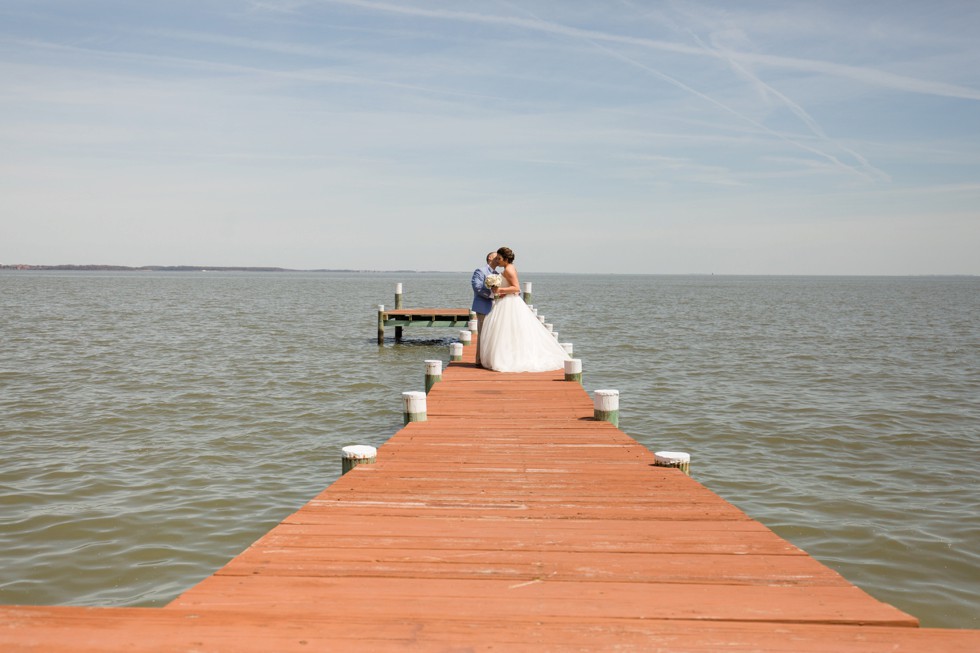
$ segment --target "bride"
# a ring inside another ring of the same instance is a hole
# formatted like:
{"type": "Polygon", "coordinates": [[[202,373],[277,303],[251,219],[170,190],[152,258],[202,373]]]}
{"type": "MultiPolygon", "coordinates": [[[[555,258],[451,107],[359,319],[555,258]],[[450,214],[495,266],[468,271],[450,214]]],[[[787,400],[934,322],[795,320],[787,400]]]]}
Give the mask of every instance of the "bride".
{"type": "Polygon", "coordinates": [[[521,298],[517,272],[513,264],[515,256],[511,248],[503,247],[497,250],[496,266],[504,266],[503,277],[504,283],[494,289],[495,299],[493,308],[485,319],[479,342],[481,362],[484,366],[499,372],[536,372],[562,369],[569,356],[553,336],[521,298]]]}

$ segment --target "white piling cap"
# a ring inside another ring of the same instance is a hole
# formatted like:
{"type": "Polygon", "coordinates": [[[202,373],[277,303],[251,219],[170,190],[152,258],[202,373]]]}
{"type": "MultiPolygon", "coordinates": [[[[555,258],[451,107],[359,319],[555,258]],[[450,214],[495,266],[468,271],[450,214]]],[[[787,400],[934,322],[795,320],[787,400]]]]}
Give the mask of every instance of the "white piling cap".
{"type": "Polygon", "coordinates": [[[368,459],[376,457],[377,451],[375,447],[364,445],[352,445],[343,447],[342,452],[342,459],[368,459]]]}
{"type": "Polygon", "coordinates": [[[614,389],[602,389],[594,391],[594,409],[604,411],[613,411],[619,409],[619,391],[614,389]]]}
{"type": "Polygon", "coordinates": [[[452,355],[462,355],[463,345],[461,342],[455,342],[450,344],[450,348],[452,355]]]}
{"type": "Polygon", "coordinates": [[[567,342],[563,343],[560,343],[560,344],[567,354],[572,355],[573,353],[573,343],[567,342]]]}
{"type": "Polygon", "coordinates": [[[578,374],[582,372],[582,359],[570,359],[564,361],[564,370],[566,374],[578,374]]]}
{"type": "Polygon", "coordinates": [[[529,293],[531,293],[532,289],[532,282],[524,282],[524,292],[529,293]]]}
{"type": "Polygon", "coordinates": [[[554,325],[550,323],[544,323],[545,328],[550,332],[553,332],[554,328],[554,325]]]}
{"type": "Polygon", "coordinates": [[[690,454],[683,452],[659,451],[661,452],[655,452],[655,463],[668,465],[673,464],[681,464],[690,462],[690,454]]]}
{"type": "Polygon", "coordinates": [[[442,360],[425,360],[426,368],[426,373],[430,375],[441,375],[442,369],[442,360]]]}
{"type": "Polygon", "coordinates": [[[422,391],[411,391],[407,392],[403,392],[402,394],[405,412],[410,414],[426,412],[426,393],[422,391]]]}
{"type": "Polygon", "coordinates": [[[467,327],[470,332],[477,332],[478,330],[478,321],[476,320],[469,320],[467,323],[467,327]]]}
{"type": "Polygon", "coordinates": [[[401,283],[397,283],[396,286],[396,294],[402,294],[403,284],[401,283]]]}
{"type": "Polygon", "coordinates": [[[383,304],[379,304],[378,307],[378,311],[380,312],[384,312],[384,306],[383,304]]]}
{"type": "Polygon", "coordinates": [[[459,339],[461,343],[467,343],[471,342],[472,338],[470,330],[459,331],[459,339]]]}

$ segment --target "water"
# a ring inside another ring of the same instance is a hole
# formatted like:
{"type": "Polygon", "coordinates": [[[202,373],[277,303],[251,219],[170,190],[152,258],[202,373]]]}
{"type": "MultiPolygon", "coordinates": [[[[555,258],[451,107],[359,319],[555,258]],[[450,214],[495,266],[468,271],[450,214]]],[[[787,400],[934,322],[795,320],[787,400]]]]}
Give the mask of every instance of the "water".
{"type": "MultiPolygon", "coordinates": [[[[392,304],[394,284],[404,282],[407,306],[469,306],[468,273],[110,273],[2,272],[0,281],[0,604],[162,605],[221,566],[338,477],[340,447],[353,443],[378,446],[401,427],[401,391],[423,389],[425,358],[447,359],[453,329],[408,329],[405,344],[376,346],[376,304],[392,304]]],[[[585,387],[620,389],[621,428],[650,448],[689,451],[697,479],[875,596],[920,618],[924,626],[980,627],[980,518],[975,507],[980,466],[980,278],[870,278],[684,277],[539,274],[523,279],[534,282],[534,303],[583,359],[585,387]]]]}

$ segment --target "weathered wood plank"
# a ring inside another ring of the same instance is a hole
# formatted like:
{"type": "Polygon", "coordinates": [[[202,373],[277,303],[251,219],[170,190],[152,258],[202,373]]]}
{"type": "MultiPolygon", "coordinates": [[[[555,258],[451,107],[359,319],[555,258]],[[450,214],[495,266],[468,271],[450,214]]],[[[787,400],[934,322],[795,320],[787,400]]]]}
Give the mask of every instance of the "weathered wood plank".
{"type": "Polygon", "coordinates": [[[807,555],[803,551],[755,521],[667,521],[511,519],[441,519],[416,515],[411,517],[390,517],[380,520],[370,516],[350,516],[327,525],[285,522],[258,541],[255,546],[282,546],[333,547],[370,546],[373,540],[381,546],[404,548],[471,549],[490,546],[502,550],[601,552],[672,553],[751,555],[807,555]]]}
{"type": "Polygon", "coordinates": [[[854,586],[746,586],[700,583],[692,584],[578,581],[565,583],[542,577],[528,581],[477,579],[283,576],[257,574],[249,577],[213,575],[174,601],[171,606],[185,609],[232,608],[238,610],[302,610],[312,605],[326,614],[339,614],[368,623],[378,617],[413,619],[496,619],[507,621],[517,618],[560,619],[600,618],[613,619],[685,619],[771,623],[813,623],[894,626],[917,626],[917,620],[889,605],[875,600],[854,586]]]}
{"type": "Polygon", "coordinates": [[[382,615],[367,622],[313,610],[253,612],[222,609],[197,610],[133,608],[41,607],[0,607],[0,649],[7,653],[68,650],[74,653],[172,653],[176,651],[204,653],[308,653],[312,651],[356,651],[389,652],[504,651],[517,653],[551,651],[605,652],[613,649],[626,652],[653,651],[660,653],[880,653],[887,650],[902,653],[973,653],[980,649],[980,631],[832,625],[770,624],[676,620],[620,619],[539,620],[519,617],[503,622],[485,618],[461,620],[402,619],[382,615]]]}
{"type": "Polygon", "coordinates": [[[533,552],[525,548],[504,549],[495,547],[495,542],[481,542],[471,547],[435,548],[403,548],[364,542],[364,546],[355,548],[307,546],[304,542],[253,547],[219,571],[218,575],[329,577],[345,576],[431,579],[435,578],[532,580],[544,578],[550,581],[603,581],[653,583],[692,583],[772,586],[776,585],[841,586],[849,585],[840,575],[807,556],[789,556],[787,560],[779,556],[755,555],[656,553],[541,550],[533,552]]]}

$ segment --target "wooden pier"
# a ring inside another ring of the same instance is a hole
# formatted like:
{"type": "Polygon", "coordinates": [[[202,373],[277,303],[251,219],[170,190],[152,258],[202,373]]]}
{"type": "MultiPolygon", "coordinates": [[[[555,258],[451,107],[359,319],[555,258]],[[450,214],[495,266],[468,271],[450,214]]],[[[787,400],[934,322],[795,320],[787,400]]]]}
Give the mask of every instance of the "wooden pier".
{"type": "Polygon", "coordinates": [[[563,373],[501,374],[475,368],[470,345],[462,362],[450,364],[427,397],[427,421],[410,423],[379,448],[376,464],[359,465],[225,566],[164,608],[0,607],[0,651],[135,651],[609,651],[737,651],[866,653],[879,651],[969,653],[980,650],[980,630],[919,629],[916,618],[876,600],[678,470],[655,467],[653,454],[610,423],[593,420],[593,403],[580,384],[563,380],[563,373]]]}
{"type": "Polygon", "coordinates": [[[378,312],[378,344],[384,344],[386,327],[395,327],[395,340],[401,340],[403,335],[403,327],[452,327],[465,328],[470,318],[470,310],[461,308],[422,308],[387,310],[382,307],[378,312]]]}

